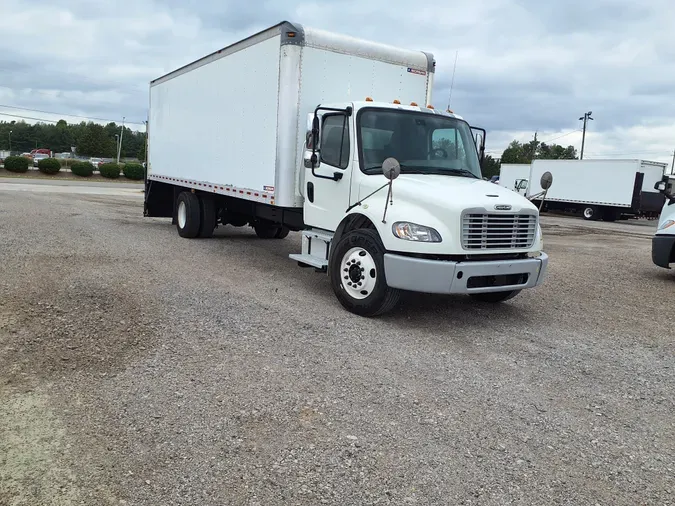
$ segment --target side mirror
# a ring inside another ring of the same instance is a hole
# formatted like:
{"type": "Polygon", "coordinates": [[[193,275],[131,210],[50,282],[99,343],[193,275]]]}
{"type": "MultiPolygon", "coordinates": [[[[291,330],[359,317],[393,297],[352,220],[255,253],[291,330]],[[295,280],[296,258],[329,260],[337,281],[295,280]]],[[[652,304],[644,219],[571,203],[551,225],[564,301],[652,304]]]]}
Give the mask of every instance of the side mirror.
{"type": "Polygon", "coordinates": [[[400,174],[401,168],[399,162],[394,158],[390,157],[390,158],[385,159],[382,165],[382,170],[385,177],[391,181],[397,178],[400,174]]]}
{"type": "Polygon", "coordinates": [[[307,113],[305,149],[303,157],[304,167],[310,169],[319,167],[319,155],[318,157],[320,140],[320,122],[318,117],[313,113],[307,113]]]}
{"type": "Polygon", "coordinates": [[[666,182],[664,181],[659,181],[654,185],[654,189],[660,192],[665,192],[667,187],[666,182]]]}
{"type": "Polygon", "coordinates": [[[540,181],[540,185],[543,190],[548,190],[552,185],[553,180],[553,176],[550,172],[546,171],[542,176],[540,181]]]}
{"type": "Polygon", "coordinates": [[[315,153],[313,154],[311,149],[306,149],[303,156],[304,167],[308,169],[315,168],[319,166],[318,155],[315,153]],[[311,163],[314,158],[314,164],[311,163]]]}

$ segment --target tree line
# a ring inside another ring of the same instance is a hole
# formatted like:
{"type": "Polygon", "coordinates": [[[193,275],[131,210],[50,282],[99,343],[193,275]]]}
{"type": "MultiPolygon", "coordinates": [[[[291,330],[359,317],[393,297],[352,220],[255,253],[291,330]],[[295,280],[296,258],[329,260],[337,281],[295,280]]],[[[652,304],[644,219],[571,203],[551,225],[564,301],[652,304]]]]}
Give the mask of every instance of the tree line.
{"type": "Polygon", "coordinates": [[[577,150],[571,145],[566,147],[556,144],[548,144],[538,141],[536,132],[534,138],[531,142],[522,143],[516,140],[512,141],[502,154],[500,158],[497,159],[489,155],[486,155],[482,173],[486,177],[491,177],[499,174],[500,168],[502,163],[511,164],[529,164],[535,159],[578,159],[577,150]]]}
{"type": "MultiPolygon", "coordinates": [[[[46,148],[55,153],[70,152],[72,147],[76,148],[76,155],[92,157],[113,158],[117,157],[117,141],[115,135],[121,135],[122,128],[113,121],[104,126],[93,122],[82,122],[78,124],[69,124],[63,119],[54,124],[37,123],[29,124],[23,121],[0,121],[0,150],[10,150],[10,130],[11,132],[11,152],[28,152],[37,148],[46,148]]],[[[124,127],[121,157],[126,158],[137,158],[141,160],[145,160],[146,134],[124,127]]]]}

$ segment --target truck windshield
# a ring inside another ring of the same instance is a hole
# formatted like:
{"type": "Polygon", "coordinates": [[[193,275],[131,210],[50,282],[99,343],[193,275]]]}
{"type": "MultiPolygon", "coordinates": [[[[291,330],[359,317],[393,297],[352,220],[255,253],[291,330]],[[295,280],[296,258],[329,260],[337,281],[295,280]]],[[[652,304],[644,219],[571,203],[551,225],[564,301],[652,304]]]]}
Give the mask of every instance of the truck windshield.
{"type": "Polygon", "coordinates": [[[372,108],[361,110],[357,120],[357,125],[359,138],[361,170],[367,174],[380,174],[383,162],[386,158],[395,157],[401,165],[401,173],[428,174],[436,174],[465,177],[482,178],[476,148],[468,125],[464,121],[431,113],[372,108]]]}

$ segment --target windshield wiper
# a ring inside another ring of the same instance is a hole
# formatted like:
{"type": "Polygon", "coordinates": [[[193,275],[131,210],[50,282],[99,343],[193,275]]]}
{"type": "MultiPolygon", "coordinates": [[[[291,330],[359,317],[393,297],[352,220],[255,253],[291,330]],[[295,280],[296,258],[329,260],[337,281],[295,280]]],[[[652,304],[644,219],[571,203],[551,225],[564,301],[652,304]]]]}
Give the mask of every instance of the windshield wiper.
{"type": "Polygon", "coordinates": [[[411,174],[445,175],[451,174],[456,175],[460,175],[464,177],[469,177],[479,179],[474,173],[467,169],[430,167],[416,167],[401,171],[402,173],[411,174]]]}
{"type": "Polygon", "coordinates": [[[477,176],[471,171],[467,169],[462,168],[458,169],[457,168],[453,168],[451,169],[447,169],[448,172],[459,174],[477,179],[481,179],[477,176]]]}
{"type": "MultiPolygon", "coordinates": [[[[369,174],[381,172],[382,170],[383,165],[381,164],[377,164],[379,165],[375,165],[365,168],[363,171],[364,173],[369,174]]],[[[399,164],[401,168],[401,172],[402,171],[407,167],[405,165],[401,164],[399,164]]]]}

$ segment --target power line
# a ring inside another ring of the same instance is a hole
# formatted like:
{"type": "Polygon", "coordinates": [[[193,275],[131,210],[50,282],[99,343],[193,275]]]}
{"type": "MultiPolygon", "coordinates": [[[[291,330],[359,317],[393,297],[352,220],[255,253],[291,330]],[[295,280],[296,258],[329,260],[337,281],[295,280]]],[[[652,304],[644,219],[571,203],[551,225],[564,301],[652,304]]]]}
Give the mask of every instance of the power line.
{"type": "Polygon", "coordinates": [[[0,115],[5,116],[18,118],[23,119],[33,120],[43,122],[58,123],[58,121],[54,120],[41,119],[37,118],[19,115],[17,115],[5,113],[0,112],[0,115]]]}
{"type": "MultiPolygon", "coordinates": [[[[117,120],[106,119],[104,118],[89,117],[64,113],[59,113],[47,111],[14,106],[0,104],[0,108],[4,108],[35,112],[46,114],[50,114],[58,116],[66,116],[76,118],[86,119],[98,121],[117,122],[117,120]]],[[[143,125],[145,122],[125,121],[127,123],[139,125],[143,125]]],[[[44,121],[50,121],[49,119],[44,121]]]]}
{"type": "Polygon", "coordinates": [[[577,129],[572,131],[571,131],[556,137],[549,139],[545,141],[540,141],[543,143],[547,143],[567,136],[581,131],[581,129],[577,129]]]}

